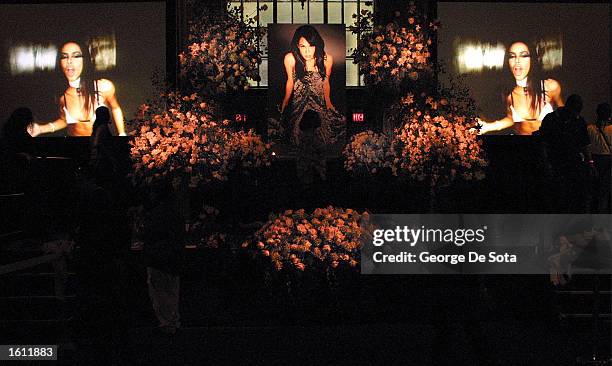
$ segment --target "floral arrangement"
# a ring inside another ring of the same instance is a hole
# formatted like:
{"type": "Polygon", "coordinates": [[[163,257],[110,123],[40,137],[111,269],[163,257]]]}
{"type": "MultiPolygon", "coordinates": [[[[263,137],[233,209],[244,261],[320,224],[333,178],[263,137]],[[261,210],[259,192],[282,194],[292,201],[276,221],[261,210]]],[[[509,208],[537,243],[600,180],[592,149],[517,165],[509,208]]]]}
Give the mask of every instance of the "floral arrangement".
{"type": "Polygon", "coordinates": [[[262,53],[257,44],[265,35],[265,29],[258,26],[255,18],[246,17],[242,20],[239,8],[228,8],[226,16],[220,18],[206,15],[190,24],[187,49],[179,54],[180,74],[181,79],[186,83],[189,91],[195,91],[208,96],[222,95],[231,91],[243,91],[249,89],[249,79],[260,81],[258,66],[262,60],[262,53]]]}
{"type": "Polygon", "coordinates": [[[360,74],[364,75],[364,81],[367,86],[380,86],[401,92],[401,84],[407,80],[415,81],[425,74],[432,71],[431,53],[430,48],[432,44],[433,35],[437,28],[437,23],[428,21],[421,15],[417,11],[416,5],[412,1],[407,8],[406,15],[396,10],[393,21],[385,25],[375,25],[373,12],[369,10],[363,10],[352,28],[353,32],[359,35],[358,47],[352,51],[354,63],[358,64],[360,74]]]}
{"type": "Polygon", "coordinates": [[[331,268],[336,268],[343,263],[351,267],[355,267],[359,264],[360,256],[360,239],[363,231],[360,225],[360,220],[368,220],[369,216],[367,212],[360,214],[356,210],[337,208],[330,206],[326,208],[318,208],[308,215],[303,209],[297,210],[288,210],[279,215],[271,215],[268,222],[255,234],[254,239],[243,243],[241,247],[255,250],[256,254],[269,258],[273,264],[275,269],[292,268],[302,271],[310,269],[327,270],[331,268]]]}
{"type": "Polygon", "coordinates": [[[357,175],[364,175],[375,174],[386,168],[391,168],[392,172],[396,173],[396,167],[394,164],[394,155],[389,138],[385,135],[368,130],[352,136],[351,140],[342,151],[345,158],[344,168],[348,171],[357,175]]]}
{"type": "Polygon", "coordinates": [[[264,143],[260,136],[255,134],[253,130],[247,131],[239,131],[232,134],[232,167],[237,168],[246,168],[248,169],[259,168],[271,165],[271,145],[264,143]]]}
{"type": "Polygon", "coordinates": [[[142,105],[135,121],[135,129],[134,138],[131,142],[131,156],[134,168],[134,177],[137,183],[149,183],[153,180],[168,176],[189,178],[192,185],[213,180],[223,181],[227,179],[229,172],[237,167],[258,167],[270,164],[270,145],[264,144],[260,137],[249,131],[234,132],[228,128],[229,120],[218,122],[212,118],[207,103],[196,93],[184,97],[179,93],[163,94],[159,101],[142,105]]]}
{"type": "Polygon", "coordinates": [[[397,130],[393,146],[397,157],[398,171],[407,173],[411,177],[419,181],[427,181],[432,188],[437,186],[450,184],[457,179],[470,180],[484,179],[484,168],[488,165],[478,137],[477,122],[471,113],[460,113],[464,110],[461,104],[449,97],[434,98],[423,93],[419,96],[425,100],[417,103],[414,96],[410,94],[401,99],[399,108],[402,112],[398,114],[402,120],[402,127],[397,130]]]}
{"type": "Polygon", "coordinates": [[[223,233],[220,233],[220,226],[218,223],[219,209],[210,206],[204,205],[201,211],[195,219],[188,225],[187,234],[188,241],[193,245],[211,249],[218,249],[222,247],[226,244],[227,235],[223,233]]]}

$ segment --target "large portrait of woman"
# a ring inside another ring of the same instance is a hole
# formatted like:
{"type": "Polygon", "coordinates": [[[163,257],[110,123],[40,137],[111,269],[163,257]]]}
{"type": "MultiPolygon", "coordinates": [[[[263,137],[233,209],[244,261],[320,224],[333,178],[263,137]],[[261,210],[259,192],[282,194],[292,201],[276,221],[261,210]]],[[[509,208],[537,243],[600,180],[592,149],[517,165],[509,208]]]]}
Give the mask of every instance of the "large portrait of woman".
{"type": "Polygon", "coordinates": [[[0,26],[0,38],[4,41],[0,51],[0,106],[0,127],[14,109],[25,106],[31,110],[34,120],[29,129],[31,135],[45,137],[67,136],[74,137],[91,136],[96,117],[95,110],[103,105],[111,111],[111,131],[113,135],[126,135],[125,122],[133,119],[140,105],[157,93],[150,79],[156,72],[161,80],[165,77],[166,63],[166,2],[106,2],[51,4],[27,1],[23,3],[0,4],[0,11],[4,16],[4,22],[0,26]]]}
{"type": "Polygon", "coordinates": [[[343,25],[318,25],[274,24],[269,27],[268,49],[269,59],[268,74],[269,88],[268,95],[269,101],[268,105],[271,115],[268,131],[270,138],[299,147],[301,130],[300,125],[305,112],[311,110],[317,113],[321,120],[321,126],[317,128],[316,134],[323,143],[331,148],[344,144],[346,127],[344,90],[346,74],[345,67],[345,30],[343,25]]]}
{"type": "MultiPolygon", "coordinates": [[[[532,135],[538,131],[545,116],[564,105],[566,97],[572,94],[580,94],[584,100],[582,115],[587,121],[594,121],[597,104],[610,99],[610,5],[596,2],[582,2],[570,5],[552,2],[541,3],[511,2],[439,2],[436,15],[444,26],[438,30],[437,58],[447,65],[448,74],[459,76],[475,102],[480,120],[480,133],[491,135],[532,135]]],[[[450,81],[441,74],[440,81],[444,83],[450,81]]]]}

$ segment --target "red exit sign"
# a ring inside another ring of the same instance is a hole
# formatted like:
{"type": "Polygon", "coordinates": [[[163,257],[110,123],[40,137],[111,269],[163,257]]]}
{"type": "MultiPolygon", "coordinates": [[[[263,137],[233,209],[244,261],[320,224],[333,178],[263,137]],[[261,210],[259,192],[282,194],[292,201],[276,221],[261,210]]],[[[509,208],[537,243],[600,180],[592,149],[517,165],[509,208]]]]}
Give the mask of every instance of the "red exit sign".
{"type": "Polygon", "coordinates": [[[247,121],[247,115],[245,114],[235,114],[235,121],[239,123],[246,123],[247,121]]]}
{"type": "Polygon", "coordinates": [[[353,122],[364,122],[365,120],[365,114],[362,112],[355,112],[352,114],[352,118],[353,122]]]}

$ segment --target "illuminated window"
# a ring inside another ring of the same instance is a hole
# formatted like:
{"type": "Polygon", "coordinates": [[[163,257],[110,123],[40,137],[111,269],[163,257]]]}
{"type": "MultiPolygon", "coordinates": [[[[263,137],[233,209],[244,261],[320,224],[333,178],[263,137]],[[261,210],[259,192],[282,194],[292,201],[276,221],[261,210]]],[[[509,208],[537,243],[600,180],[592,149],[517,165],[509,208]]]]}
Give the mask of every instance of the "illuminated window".
{"type": "Polygon", "coordinates": [[[11,73],[13,75],[34,73],[35,71],[52,70],[55,68],[57,53],[57,46],[50,44],[46,45],[38,44],[24,44],[10,48],[9,53],[9,61],[11,73]]]}
{"type": "MultiPolygon", "coordinates": [[[[300,23],[321,24],[344,24],[348,27],[355,22],[354,14],[358,14],[365,9],[373,11],[373,0],[327,0],[305,0],[303,4],[298,0],[283,0],[269,1],[243,0],[230,2],[231,7],[242,7],[244,15],[252,17],[257,16],[259,25],[266,26],[271,23],[284,24],[300,23]],[[263,6],[267,5],[267,10],[263,11],[257,10],[263,6]],[[325,5],[327,5],[327,23],[325,19],[325,5]]],[[[357,44],[357,35],[346,30],[346,86],[363,86],[363,77],[359,77],[357,65],[353,65],[353,60],[350,54],[357,44]]],[[[259,67],[261,82],[250,81],[252,86],[267,87],[267,68],[268,64],[267,39],[263,39],[259,45],[264,52],[262,63],[259,67]]]]}
{"type": "Polygon", "coordinates": [[[100,36],[92,38],[89,43],[90,51],[93,63],[98,71],[110,70],[116,66],[116,41],[114,33],[110,35],[100,36]]]}
{"type": "MultiPolygon", "coordinates": [[[[51,71],[55,69],[58,52],[58,46],[54,44],[20,44],[13,47],[9,48],[9,67],[12,75],[25,74],[31,74],[40,71],[51,71]]],[[[115,34],[113,34],[95,36],[89,40],[88,47],[94,66],[97,71],[104,71],[113,69],[116,65],[116,61],[117,55],[115,34]]]]}
{"type": "MultiPolygon", "coordinates": [[[[455,60],[454,59],[456,68],[459,73],[480,73],[486,70],[500,69],[504,68],[504,61],[507,50],[504,45],[500,41],[496,43],[477,42],[457,39],[454,46],[455,60]]],[[[556,38],[550,37],[546,39],[542,39],[537,42],[537,49],[541,59],[543,69],[547,71],[563,66],[563,43],[560,35],[556,38]]]]}

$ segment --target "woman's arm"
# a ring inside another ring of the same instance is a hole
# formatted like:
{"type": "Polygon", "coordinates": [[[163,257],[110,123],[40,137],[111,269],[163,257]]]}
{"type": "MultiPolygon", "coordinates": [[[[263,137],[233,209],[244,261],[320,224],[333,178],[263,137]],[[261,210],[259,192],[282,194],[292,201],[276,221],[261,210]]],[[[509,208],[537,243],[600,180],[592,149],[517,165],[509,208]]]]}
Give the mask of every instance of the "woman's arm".
{"type": "Polygon", "coordinates": [[[497,131],[505,129],[510,127],[514,125],[514,123],[511,117],[506,116],[502,119],[491,122],[487,122],[480,119],[478,121],[481,127],[479,134],[484,134],[493,131],[497,131]]]}
{"type": "Polygon", "coordinates": [[[52,133],[59,130],[66,128],[67,126],[64,109],[65,104],[64,95],[60,99],[59,103],[60,117],[52,122],[44,123],[33,123],[31,127],[28,130],[28,131],[32,137],[35,137],[42,134],[52,133]]]}
{"type": "Polygon", "coordinates": [[[125,136],[124,116],[121,108],[117,100],[115,93],[115,89],[114,85],[110,80],[104,79],[100,79],[98,82],[98,86],[101,93],[110,109],[113,116],[114,123],[119,136],[125,136]]]}
{"type": "Polygon", "coordinates": [[[324,97],[327,109],[335,110],[330,98],[330,77],[332,72],[333,62],[333,58],[331,54],[326,54],[324,62],[326,77],[324,81],[324,97]]]}
{"type": "Polygon", "coordinates": [[[285,109],[288,104],[292,94],[294,85],[293,77],[293,73],[295,69],[295,65],[296,61],[292,53],[287,53],[284,58],[284,65],[287,77],[285,88],[285,93],[281,107],[281,113],[283,113],[285,109]]]}
{"type": "Polygon", "coordinates": [[[544,83],[546,92],[549,98],[549,102],[557,108],[565,105],[562,98],[561,90],[561,86],[559,82],[553,79],[547,79],[544,83]]]}
{"type": "Polygon", "coordinates": [[[506,101],[507,103],[507,114],[504,118],[492,122],[488,122],[480,119],[478,119],[478,122],[481,127],[479,134],[484,134],[493,131],[497,131],[505,129],[510,127],[514,125],[514,121],[513,121],[511,109],[509,107],[511,103],[510,96],[508,96],[506,101]]]}

